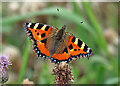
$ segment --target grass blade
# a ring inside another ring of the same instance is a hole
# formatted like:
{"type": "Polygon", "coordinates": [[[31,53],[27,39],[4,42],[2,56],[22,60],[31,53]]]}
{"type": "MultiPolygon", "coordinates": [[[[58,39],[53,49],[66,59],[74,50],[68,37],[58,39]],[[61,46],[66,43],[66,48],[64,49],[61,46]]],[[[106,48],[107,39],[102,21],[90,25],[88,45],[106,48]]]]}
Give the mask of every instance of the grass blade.
{"type": "Polygon", "coordinates": [[[23,79],[25,72],[26,67],[29,55],[30,45],[30,41],[31,40],[27,39],[26,46],[24,53],[21,67],[18,79],[18,82],[16,83],[20,84],[23,79]]]}
{"type": "Polygon", "coordinates": [[[83,5],[87,14],[88,14],[88,16],[93,26],[99,37],[98,38],[100,41],[99,42],[101,46],[101,48],[103,48],[108,54],[107,45],[107,44],[104,37],[103,38],[102,30],[97,21],[96,18],[95,18],[91,8],[89,4],[90,3],[83,2],[83,5]]]}

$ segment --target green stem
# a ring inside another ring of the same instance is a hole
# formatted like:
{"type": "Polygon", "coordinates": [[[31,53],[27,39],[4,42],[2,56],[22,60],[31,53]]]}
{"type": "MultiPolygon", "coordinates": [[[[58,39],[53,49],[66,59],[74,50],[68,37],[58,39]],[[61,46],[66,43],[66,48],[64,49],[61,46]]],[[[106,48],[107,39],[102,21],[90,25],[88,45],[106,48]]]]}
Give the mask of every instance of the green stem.
{"type": "Polygon", "coordinates": [[[30,47],[30,41],[31,40],[27,39],[26,47],[24,53],[21,67],[19,75],[18,82],[16,83],[20,84],[22,82],[25,72],[26,66],[28,59],[29,55],[28,57],[29,53],[30,47]]]}

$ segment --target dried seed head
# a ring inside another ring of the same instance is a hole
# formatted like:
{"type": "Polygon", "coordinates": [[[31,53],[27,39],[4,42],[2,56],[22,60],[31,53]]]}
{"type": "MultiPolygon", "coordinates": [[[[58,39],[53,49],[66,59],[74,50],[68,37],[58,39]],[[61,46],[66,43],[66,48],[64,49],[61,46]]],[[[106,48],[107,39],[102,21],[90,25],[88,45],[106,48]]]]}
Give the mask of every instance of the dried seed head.
{"type": "Polygon", "coordinates": [[[52,74],[55,75],[55,79],[54,83],[57,84],[71,84],[71,81],[75,81],[73,79],[73,74],[71,72],[71,68],[68,66],[70,65],[64,62],[59,63],[61,64],[57,64],[53,70],[54,73],[52,74]]]}

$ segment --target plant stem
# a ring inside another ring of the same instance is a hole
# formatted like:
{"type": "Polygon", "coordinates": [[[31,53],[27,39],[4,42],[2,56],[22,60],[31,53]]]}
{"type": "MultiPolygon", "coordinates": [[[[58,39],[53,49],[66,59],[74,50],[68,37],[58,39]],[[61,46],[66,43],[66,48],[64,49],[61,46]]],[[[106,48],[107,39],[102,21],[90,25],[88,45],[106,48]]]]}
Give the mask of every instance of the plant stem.
{"type": "Polygon", "coordinates": [[[28,57],[29,53],[30,47],[30,41],[31,40],[27,39],[26,47],[24,53],[21,67],[19,75],[18,82],[16,83],[20,84],[23,79],[26,67],[29,55],[28,57]]]}

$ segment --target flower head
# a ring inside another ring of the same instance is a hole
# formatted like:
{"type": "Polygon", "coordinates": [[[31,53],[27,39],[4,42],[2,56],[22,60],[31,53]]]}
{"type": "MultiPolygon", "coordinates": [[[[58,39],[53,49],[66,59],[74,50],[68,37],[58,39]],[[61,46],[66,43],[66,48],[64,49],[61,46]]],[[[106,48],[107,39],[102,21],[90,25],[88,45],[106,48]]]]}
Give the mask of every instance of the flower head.
{"type": "Polygon", "coordinates": [[[9,62],[9,57],[8,57],[5,55],[0,55],[0,83],[6,83],[4,82],[8,81],[8,75],[7,68],[8,70],[8,65],[12,65],[10,61],[9,62]]]}
{"type": "Polygon", "coordinates": [[[9,60],[9,56],[3,55],[4,56],[0,56],[0,67],[1,71],[5,68],[9,69],[8,68],[8,65],[12,65],[10,61],[9,60]]]}

